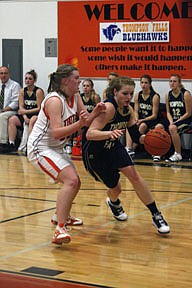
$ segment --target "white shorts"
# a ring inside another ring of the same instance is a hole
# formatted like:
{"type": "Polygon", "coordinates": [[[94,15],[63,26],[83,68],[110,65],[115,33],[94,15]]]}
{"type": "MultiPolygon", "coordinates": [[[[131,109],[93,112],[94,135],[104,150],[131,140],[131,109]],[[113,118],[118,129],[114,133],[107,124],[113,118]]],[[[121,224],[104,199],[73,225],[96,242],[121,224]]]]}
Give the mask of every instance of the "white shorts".
{"type": "Polygon", "coordinates": [[[29,155],[28,159],[34,164],[39,167],[55,181],[56,181],[57,178],[60,172],[66,167],[70,165],[73,167],[76,172],[77,173],[76,169],[74,165],[70,156],[62,151],[57,151],[50,149],[48,149],[43,151],[35,153],[35,157],[30,157],[33,155],[29,155]],[[36,160],[33,159],[36,158],[36,160]]]}

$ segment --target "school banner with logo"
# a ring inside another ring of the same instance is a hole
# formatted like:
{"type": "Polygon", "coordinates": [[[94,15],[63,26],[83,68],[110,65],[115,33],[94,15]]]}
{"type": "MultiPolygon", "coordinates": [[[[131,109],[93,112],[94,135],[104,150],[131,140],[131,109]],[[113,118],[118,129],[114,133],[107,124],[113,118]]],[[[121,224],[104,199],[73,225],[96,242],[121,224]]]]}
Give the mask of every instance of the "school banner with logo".
{"type": "Polygon", "coordinates": [[[75,65],[79,68],[81,77],[98,77],[105,78],[110,71],[115,71],[121,75],[127,75],[134,78],[139,78],[143,74],[149,74],[154,78],[169,78],[171,74],[176,73],[180,75],[184,79],[192,79],[192,0],[184,1],[175,1],[171,0],[167,1],[133,0],[125,0],[117,1],[78,1],[58,2],[58,60],[59,64],[68,63],[75,65]]]}

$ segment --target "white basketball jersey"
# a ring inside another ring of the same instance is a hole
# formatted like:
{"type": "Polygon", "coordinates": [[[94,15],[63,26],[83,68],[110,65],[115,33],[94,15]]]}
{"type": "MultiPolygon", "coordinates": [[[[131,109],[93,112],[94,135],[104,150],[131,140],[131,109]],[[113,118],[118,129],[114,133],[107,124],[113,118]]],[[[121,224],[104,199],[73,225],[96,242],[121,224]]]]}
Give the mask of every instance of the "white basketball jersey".
{"type": "Polygon", "coordinates": [[[39,113],[38,118],[28,139],[28,154],[33,151],[33,152],[42,151],[48,148],[52,148],[58,150],[62,149],[65,143],[70,138],[68,137],[64,137],[64,138],[60,140],[53,138],[50,127],[50,123],[49,119],[45,113],[45,102],[51,97],[57,97],[61,100],[63,108],[62,111],[62,126],[67,126],[77,121],[77,107],[78,95],[73,96],[71,100],[72,105],[69,105],[64,96],[61,95],[56,92],[50,92],[43,101],[41,107],[41,109],[39,113]]]}

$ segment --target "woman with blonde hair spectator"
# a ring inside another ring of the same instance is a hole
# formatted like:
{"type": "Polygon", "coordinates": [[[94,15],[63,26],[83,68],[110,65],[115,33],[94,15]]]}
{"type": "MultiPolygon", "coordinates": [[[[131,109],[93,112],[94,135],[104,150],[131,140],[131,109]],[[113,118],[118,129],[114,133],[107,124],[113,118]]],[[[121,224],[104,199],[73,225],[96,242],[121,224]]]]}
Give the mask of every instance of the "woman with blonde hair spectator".
{"type": "Polygon", "coordinates": [[[101,99],[100,100],[100,96],[96,93],[94,89],[94,84],[93,82],[89,77],[82,82],[82,86],[83,92],[81,93],[81,97],[84,104],[86,108],[89,113],[93,110],[97,103],[99,103],[101,99]]]}
{"type": "Polygon", "coordinates": [[[176,74],[172,74],[169,79],[169,83],[171,90],[167,93],[165,97],[167,116],[167,120],[163,123],[159,123],[155,128],[164,128],[169,130],[174,148],[175,151],[174,154],[164,161],[169,162],[177,162],[182,160],[181,147],[181,143],[180,134],[187,129],[192,120],[192,97],[190,92],[184,88],[182,84],[180,75],[176,74]]]}

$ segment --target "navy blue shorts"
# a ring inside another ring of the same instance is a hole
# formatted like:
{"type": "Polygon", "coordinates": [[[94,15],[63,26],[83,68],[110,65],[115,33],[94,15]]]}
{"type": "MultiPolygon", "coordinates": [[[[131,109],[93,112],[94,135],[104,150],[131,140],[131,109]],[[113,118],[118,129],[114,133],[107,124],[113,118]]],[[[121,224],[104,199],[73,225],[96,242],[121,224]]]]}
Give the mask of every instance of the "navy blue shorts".
{"type": "Polygon", "coordinates": [[[147,129],[151,129],[155,127],[159,122],[156,118],[155,120],[149,120],[145,121],[145,120],[140,124],[145,123],[147,127],[147,129]]]}
{"type": "MultiPolygon", "coordinates": [[[[185,131],[189,129],[189,125],[190,125],[192,121],[192,117],[189,117],[189,118],[179,121],[173,124],[176,125],[178,129],[178,133],[180,134],[185,132],[185,131]]],[[[163,119],[165,120],[160,122],[165,128],[165,130],[169,131],[169,127],[170,123],[169,123],[168,119],[163,119]]]]}
{"type": "Polygon", "coordinates": [[[120,177],[120,173],[119,169],[125,167],[130,166],[134,164],[131,158],[128,154],[124,147],[120,142],[114,147],[109,150],[105,149],[98,149],[97,141],[87,141],[83,146],[83,159],[84,165],[86,169],[96,180],[101,182],[105,184],[109,188],[115,188],[118,183],[120,177]]]}

